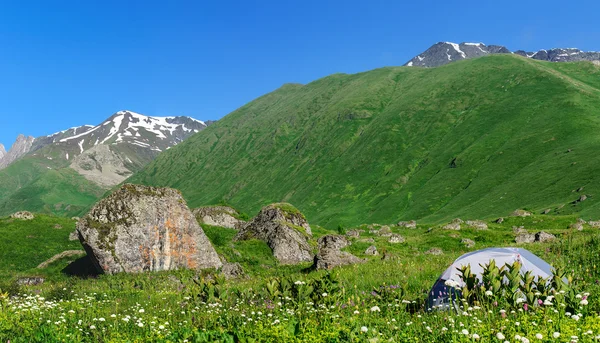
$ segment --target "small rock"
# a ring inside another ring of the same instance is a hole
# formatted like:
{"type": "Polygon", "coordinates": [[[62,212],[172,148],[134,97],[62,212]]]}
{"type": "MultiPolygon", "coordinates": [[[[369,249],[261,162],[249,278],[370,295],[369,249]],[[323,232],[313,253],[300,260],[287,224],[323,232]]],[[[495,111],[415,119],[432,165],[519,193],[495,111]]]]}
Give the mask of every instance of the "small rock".
{"type": "Polygon", "coordinates": [[[460,224],[464,222],[462,220],[457,218],[458,219],[455,219],[451,222],[443,226],[442,229],[449,230],[461,230],[461,226],[460,224]]]}
{"type": "Polygon", "coordinates": [[[600,221],[589,221],[588,224],[593,228],[600,228],[600,221]]]}
{"type": "Polygon", "coordinates": [[[459,238],[460,236],[460,234],[456,233],[451,233],[450,232],[449,237],[454,238],[459,238]]]}
{"type": "Polygon", "coordinates": [[[380,236],[385,237],[390,236],[392,233],[392,231],[389,226],[385,225],[379,230],[377,234],[380,236]]]}
{"type": "Polygon", "coordinates": [[[545,242],[553,240],[556,238],[553,234],[547,233],[543,231],[542,231],[535,234],[535,241],[538,242],[545,242]]]}
{"type": "Polygon", "coordinates": [[[372,238],[364,238],[359,240],[358,241],[358,242],[371,243],[375,243],[375,240],[372,238]]]}
{"type": "Polygon", "coordinates": [[[224,263],[221,269],[221,273],[223,274],[225,278],[229,280],[232,279],[238,279],[245,278],[246,276],[245,272],[240,264],[236,262],[237,263],[224,263]]]}
{"type": "Polygon", "coordinates": [[[551,211],[551,209],[546,209],[541,213],[544,215],[546,215],[550,213],[551,211]]]}
{"type": "Polygon", "coordinates": [[[584,187],[579,187],[576,191],[576,192],[580,192],[583,191],[584,187]]]}
{"type": "Polygon", "coordinates": [[[583,195],[582,195],[576,200],[571,203],[576,204],[584,201],[587,200],[587,196],[585,194],[583,195]]]}
{"type": "Polygon", "coordinates": [[[399,243],[403,243],[405,242],[405,238],[403,236],[396,234],[392,234],[389,239],[389,243],[395,244],[399,243]]]}
{"type": "Polygon", "coordinates": [[[498,224],[500,224],[504,222],[504,218],[502,217],[499,218],[494,221],[494,222],[498,224]]]}
{"type": "Polygon", "coordinates": [[[520,244],[527,243],[531,243],[535,242],[536,238],[536,234],[522,233],[520,234],[518,234],[515,238],[515,243],[520,244]]]}
{"type": "Polygon", "coordinates": [[[71,220],[78,221],[80,220],[80,217],[71,217],[71,220]]]}
{"type": "Polygon", "coordinates": [[[484,221],[478,220],[475,220],[471,221],[466,221],[466,224],[469,226],[478,230],[486,230],[488,229],[488,225],[484,221]]]}
{"type": "Polygon", "coordinates": [[[382,256],[381,260],[386,261],[395,260],[399,258],[397,256],[393,254],[388,252],[384,252],[382,256]]]}
{"type": "Polygon", "coordinates": [[[53,228],[56,229],[62,229],[63,228],[62,225],[58,224],[55,224],[53,228]]]}
{"type": "Polygon", "coordinates": [[[379,254],[376,247],[372,245],[367,248],[365,252],[366,255],[370,255],[375,256],[379,254]]]}
{"type": "Polygon", "coordinates": [[[30,212],[26,211],[18,211],[20,212],[13,213],[10,217],[10,218],[24,220],[30,220],[34,219],[34,215],[30,212]]]}
{"type": "Polygon", "coordinates": [[[397,226],[410,229],[416,229],[417,225],[417,223],[415,220],[411,220],[409,221],[402,221],[398,222],[397,226]]]}
{"type": "Polygon", "coordinates": [[[461,240],[461,243],[465,245],[467,248],[471,248],[475,246],[475,242],[474,241],[470,239],[465,238],[461,240]]]}
{"type": "Polygon", "coordinates": [[[360,237],[360,231],[362,230],[350,230],[346,232],[346,235],[349,237],[357,238],[360,237]]]}
{"type": "Polygon", "coordinates": [[[25,286],[39,285],[45,282],[45,278],[41,277],[21,277],[17,279],[16,283],[19,285],[25,286]]]}
{"type": "Polygon", "coordinates": [[[512,227],[513,233],[514,233],[518,235],[520,234],[524,234],[528,233],[527,230],[525,230],[523,226],[519,226],[519,227],[514,226],[512,227]]]}
{"type": "Polygon", "coordinates": [[[443,253],[442,249],[438,248],[432,248],[425,252],[425,254],[434,255],[442,255],[443,253]]]}
{"type": "Polygon", "coordinates": [[[338,235],[326,235],[318,238],[318,249],[331,249],[340,250],[352,244],[347,240],[344,236],[338,235]]]}
{"type": "Polygon", "coordinates": [[[77,230],[72,231],[69,235],[69,241],[74,241],[79,240],[79,236],[77,230]]]}
{"type": "Polygon", "coordinates": [[[533,215],[529,212],[521,209],[518,209],[511,213],[511,216],[518,217],[527,217],[533,215]]]}

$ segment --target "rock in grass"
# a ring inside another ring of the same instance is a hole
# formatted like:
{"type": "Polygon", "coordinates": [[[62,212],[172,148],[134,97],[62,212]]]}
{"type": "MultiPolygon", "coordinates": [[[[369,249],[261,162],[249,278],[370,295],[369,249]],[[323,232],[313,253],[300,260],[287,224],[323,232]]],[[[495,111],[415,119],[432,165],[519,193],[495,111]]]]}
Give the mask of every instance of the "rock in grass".
{"type": "Polygon", "coordinates": [[[588,224],[593,228],[600,228],[600,221],[589,221],[588,224]]]}
{"type": "Polygon", "coordinates": [[[242,267],[239,263],[226,263],[228,262],[224,263],[221,269],[221,273],[223,274],[225,278],[229,280],[232,279],[239,279],[247,277],[242,267]]]}
{"type": "Polygon", "coordinates": [[[403,243],[405,242],[405,238],[402,236],[398,234],[392,234],[390,237],[388,242],[394,244],[403,243]]]}
{"type": "Polygon", "coordinates": [[[199,223],[233,229],[238,229],[245,225],[245,221],[239,219],[239,213],[233,208],[226,206],[210,206],[193,209],[193,213],[196,217],[199,223]]]}
{"type": "Polygon", "coordinates": [[[398,222],[397,226],[404,228],[412,229],[416,229],[417,225],[417,222],[414,220],[410,220],[412,221],[402,221],[398,222]]]}
{"type": "Polygon", "coordinates": [[[535,234],[535,241],[538,242],[545,242],[554,240],[557,237],[552,234],[542,231],[535,234]]]}
{"type": "Polygon", "coordinates": [[[348,237],[359,238],[360,236],[360,232],[364,231],[362,230],[350,230],[346,232],[346,234],[348,237]]]}
{"type": "Polygon", "coordinates": [[[461,243],[465,245],[465,247],[470,248],[474,247],[475,246],[475,242],[474,241],[470,239],[465,238],[461,240],[461,243]]]}
{"type": "Polygon", "coordinates": [[[166,188],[158,188],[126,184],[106,198],[100,201],[78,222],[77,227],[81,243],[98,270],[108,274],[123,272],[133,273],[137,272],[170,270],[183,268],[196,269],[221,267],[222,263],[207,237],[177,190],[166,188]]]}
{"type": "Polygon", "coordinates": [[[21,277],[16,280],[16,283],[19,285],[26,286],[39,285],[45,282],[45,278],[41,277],[21,277]]]}
{"type": "Polygon", "coordinates": [[[303,214],[290,204],[284,203],[278,203],[264,207],[254,219],[238,232],[234,239],[236,241],[253,239],[257,239],[265,241],[272,251],[275,258],[282,264],[294,264],[305,262],[313,261],[313,256],[312,249],[307,240],[312,236],[310,227],[303,214]]]}
{"type": "Polygon", "coordinates": [[[443,226],[442,229],[449,230],[461,230],[461,224],[465,222],[458,218],[457,218],[455,219],[449,223],[443,226]]]}
{"type": "Polygon", "coordinates": [[[331,269],[340,266],[364,262],[361,259],[347,252],[341,251],[341,249],[351,244],[344,236],[338,235],[326,235],[318,239],[319,253],[315,256],[314,261],[313,268],[318,269],[331,269]]]}
{"type": "Polygon", "coordinates": [[[519,233],[515,238],[515,243],[520,244],[528,243],[532,243],[535,242],[536,238],[535,234],[523,233],[519,233]]]}
{"type": "Polygon", "coordinates": [[[546,209],[541,213],[545,215],[546,215],[550,213],[551,211],[551,209],[546,209]]]}
{"type": "Polygon", "coordinates": [[[425,252],[425,254],[434,255],[442,255],[443,253],[442,249],[438,248],[432,248],[425,252]]]}
{"type": "Polygon", "coordinates": [[[366,249],[365,254],[368,255],[377,256],[379,254],[377,250],[376,246],[372,245],[373,246],[370,246],[366,249]]]}
{"type": "Polygon", "coordinates": [[[466,220],[466,225],[472,228],[479,230],[487,230],[488,228],[488,227],[487,223],[481,220],[468,220],[467,222],[466,220]]]}
{"type": "Polygon", "coordinates": [[[500,217],[501,218],[496,219],[494,222],[498,224],[500,224],[504,222],[504,218],[500,217]]]}
{"type": "Polygon", "coordinates": [[[389,226],[385,225],[384,225],[377,231],[377,235],[384,237],[387,237],[391,235],[392,233],[392,232],[389,226]]]}
{"type": "Polygon", "coordinates": [[[34,215],[30,212],[26,211],[18,211],[20,212],[13,213],[10,217],[10,218],[15,219],[26,220],[30,220],[34,219],[34,215]]]}
{"type": "Polygon", "coordinates": [[[532,215],[531,212],[525,211],[527,210],[518,209],[511,213],[511,216],[516,217],[527,217],[532,215]]]}

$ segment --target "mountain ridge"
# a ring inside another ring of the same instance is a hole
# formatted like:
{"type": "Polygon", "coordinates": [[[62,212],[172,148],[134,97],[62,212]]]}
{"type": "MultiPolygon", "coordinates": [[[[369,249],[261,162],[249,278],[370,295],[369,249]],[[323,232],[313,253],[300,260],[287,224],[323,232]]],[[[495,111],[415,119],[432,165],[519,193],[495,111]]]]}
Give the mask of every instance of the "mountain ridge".
{"type": "Polygon", "coordinates": [[[404,66],[427,67],[435,67],[447,64],[455,61],[474,58],[495,54],[516,54],[527,58],[544,61],[557,62],[596,61],[600,61],[600,52],[592,51],[586,52],[576,48],[563,48],[543,49],[536,52],[529,52],[522,50],[511,51],[505,47],[500,45],[486,45],[483,43],[474,43],[464,42],[459,44],[451,42],[438,42],[420,54],[416,56],[404,64],[404,66]]]}

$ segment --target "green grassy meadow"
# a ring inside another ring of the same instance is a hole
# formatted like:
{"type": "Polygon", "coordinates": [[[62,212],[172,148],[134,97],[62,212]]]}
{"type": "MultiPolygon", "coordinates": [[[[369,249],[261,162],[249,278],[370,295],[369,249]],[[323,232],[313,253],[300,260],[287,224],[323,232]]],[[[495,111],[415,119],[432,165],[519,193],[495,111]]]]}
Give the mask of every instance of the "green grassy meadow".
{"type": "Polygon", "coordinates": [[[577,220],[576,216],[555,216],[509,217],[501,224],[488,223],[488,231],[463,227],[460,231],[446,230],[437,225],[419,225],[416,230],[391,226],[391,231],[406,238],[405,243],[395,244],[371,231],[382,226],[373,224],[333,229],[314,226],[315,237],[356,229],[365,231],[346,249],[366,262],[329,271],[312,271],[309,265],[279,266],[265,243],[258,241],[232,242],[236,230],[205,226],[205,232],[219,253],[231,262],[240,262],[248,278],[228,281],[212,270],[198,272],[187,270],[153,273],[86,276],[71,276],[63,272],[78,256],[56,261],[44,270],[34,267],[63,250],[79,249],[79,242],[68,242],[68,234],[74,227],[74,221],[39,214],[33,221],[0,219],[0,233],[3,237],[0,270],[0,341],[7,342],[338,342],[447,342],[498,341],[498,333],[513,343],[515,335],[532,341],[572,341],[571,336],[577,336],[577,342],[596,342],[600,337],[599,265],[600,231],[586,224],[581,232],[568,227],[577,220]],[[515,246],[512,226],[522,226],[530,232],[546,231],[557,235],[555,242],[527,244],[523,246],[573,277],[571,301],[557,293],[552,306],[531,306],[527,311],[506,301],[502,293],[463,307],[462,312],[427,312],[425,302],[430,287],[453,260],[465,252],[492,246],[515,246]],[[23,276],[38,276],[48,278],[45,283],[35,286],[19,286],[14,281],[23,276]],[[380,252],[379,256],[365,256],[365,248],[374,244],[380,252]],[[476,242],[475,248],[466,248],[460,241],[468,237],[476,242]],[[437,256],[425,254],[432,247],[441,248],[444,254],[437,256]],[[584,298],[588,302],[573,309],[570,304],[584,298]],[[55,224],[63,225],[63,229],[54,229],[55,224]]]}

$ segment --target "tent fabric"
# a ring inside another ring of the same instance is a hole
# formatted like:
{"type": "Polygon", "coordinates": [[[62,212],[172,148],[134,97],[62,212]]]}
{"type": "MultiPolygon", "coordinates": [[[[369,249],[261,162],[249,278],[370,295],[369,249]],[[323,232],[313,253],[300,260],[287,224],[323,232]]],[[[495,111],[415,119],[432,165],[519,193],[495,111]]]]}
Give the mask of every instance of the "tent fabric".
{"type": "Polygon", "coordinates": [[[539,277],[547,278],[552,276],[552,268],[549,264],[526,249],[518,248],[488,248],[465,254],[456,259],[445,271],[436,282],[429,293],[428,300],[428,309],[445,309],[449,308],[452,301],[460,298],[460,292],[444,284],[449,280],[456,282],[461,287],[465,285],[460,276],[458,269],[463,266],[470,265],[472,273],[476,275],[479,280],[482,280],[483,266],[494,260],[497,266],[499,267],[519,261],[521,264],[521,273],[531,271],[534,276],[539,277]]]}

